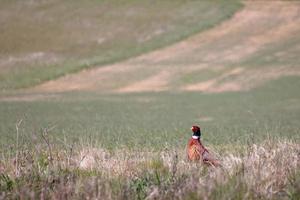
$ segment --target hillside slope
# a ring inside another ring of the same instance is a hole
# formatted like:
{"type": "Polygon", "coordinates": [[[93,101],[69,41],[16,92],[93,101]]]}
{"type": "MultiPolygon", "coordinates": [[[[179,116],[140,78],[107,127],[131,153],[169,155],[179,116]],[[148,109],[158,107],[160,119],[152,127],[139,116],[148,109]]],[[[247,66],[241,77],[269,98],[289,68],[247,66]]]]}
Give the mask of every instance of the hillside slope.
{"type": "Polygon", "coordinates": [[[169,47],[119,63],[66,76],[57,80],[48,82],[34,88],[33,91],[40,92],[60,92],[78,90],[90,90],[119,93],[157,91],[194,91],[213,92],[236,91],[248,90],[259,86],[267,81],[290,75],[300,75],[299,59],[300,51],[300,2],[270,2],[255,1],[253,2],[246,2],[243,10],[234,15],[234,17],[218,26],[169,47]]]}
{"type": "Polygon", "coordinates": [[[0,91],[8,91],[13,89],[27,87],[71,73],[77,72],[83,69],[90,68],[122,60],[169,45],[217,24],[233,15],[241,6],[238,0],[233,0],[229,3],[223,0],[211,1],[182,1],[178,0],[154,1],[139,0],[127,1],[113,0],[61,1],[57,0],[41,1],[34,0],[28,1],[1,1],[0,18],[0,91]]]}

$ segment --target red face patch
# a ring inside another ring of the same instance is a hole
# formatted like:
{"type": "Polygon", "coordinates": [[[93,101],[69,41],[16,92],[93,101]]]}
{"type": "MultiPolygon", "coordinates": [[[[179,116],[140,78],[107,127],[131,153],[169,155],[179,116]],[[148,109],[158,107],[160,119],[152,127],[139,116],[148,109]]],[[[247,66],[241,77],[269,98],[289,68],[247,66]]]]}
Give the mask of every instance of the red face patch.
{"type": "Polygon", "coordinates": [[[194,133],[195,132],[201,129],[199,128],[201,127],[196,126],[192,126],[191,129],[194,133]]]}

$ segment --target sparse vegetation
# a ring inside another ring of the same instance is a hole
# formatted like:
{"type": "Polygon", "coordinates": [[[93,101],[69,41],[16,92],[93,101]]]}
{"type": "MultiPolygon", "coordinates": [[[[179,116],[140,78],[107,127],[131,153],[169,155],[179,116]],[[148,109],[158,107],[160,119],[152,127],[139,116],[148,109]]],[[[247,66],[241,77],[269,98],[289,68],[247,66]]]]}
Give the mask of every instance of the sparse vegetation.
{"type": "Polygon", "coordinates": [[[31,199],[142,199],[299,199],[300,182],[299,169],[300,162],[299,158],[300,144],[289,141],[277,141],[267,140],[258,145],[250,143],[238,151],[229,152],[222,150],[220,157],[222,168],[208,168],[200,164],[188,162],[185,157],[184,149],[167,149],[160,151],[131,151],[127,149],[118,149],[112,152],[90,146],[56,146],[56,143],[52,143],[53,151],[49,151],[48,143],[42,140],[33,148],[23,147],[15,149],[16,153],[3,152],[0,167],[0,199],[16,199],[20,198],[31,199]]]}

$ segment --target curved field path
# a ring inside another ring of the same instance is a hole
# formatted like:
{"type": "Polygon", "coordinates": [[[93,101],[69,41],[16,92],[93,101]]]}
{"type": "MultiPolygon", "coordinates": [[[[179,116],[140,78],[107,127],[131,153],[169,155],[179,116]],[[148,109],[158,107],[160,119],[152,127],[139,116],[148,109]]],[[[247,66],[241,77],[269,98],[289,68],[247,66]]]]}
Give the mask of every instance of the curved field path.
{"type": "MultiPolygon", "coordinates": [[[[75,74],[65,76],[56,80],[50,81],[30,89],[30,91],[39,92],[61,92],[78,90],[81,91],[97,91],[119,93],[175,90],[211,92],[239,91],[255,88],[269,80],[276,79],[283,76],[294,75],[300,75],[300,68],[291,63],[300,63],[297,56],[293,58],[293,62],[289,62],[289,58],[282,64],[274,63],[270,62],[266,64],[256,67],[248,67],[251,57],[255,60],[255,56],[261,52],[266,51],[266,56],[273,54],[271,50],[277,45],[279,49],[275,52],[278,59],[286,59],[285,50],[279,50],[282,46],[292,40],[299,41],[300,35],[300,2],[271,2],[256,1],[245,3],[245,7],[231,18],[220,25],[209,30],[198,34],[174,45],[119,63],[85,71],[75,74]],[[203,73],[210,75],[198,79],[203,73]]],[[[300,45],[292,45],[293,54],[300,54],[300,45]]]]}

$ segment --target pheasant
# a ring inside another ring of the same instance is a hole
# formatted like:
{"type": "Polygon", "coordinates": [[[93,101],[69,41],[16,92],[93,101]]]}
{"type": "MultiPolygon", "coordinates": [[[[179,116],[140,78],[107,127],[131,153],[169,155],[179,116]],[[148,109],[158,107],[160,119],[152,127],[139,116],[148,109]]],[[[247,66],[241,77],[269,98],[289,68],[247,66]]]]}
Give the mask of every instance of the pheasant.
{"type": "Polygon", "coordinates": [[[214,166],[216,167],[220,166],[220,165],[219,161],[213,158],[209,152],[203,145],[200,140],[201,134],[201,132],[200,127],[196,126],[192,126],[191,129],[193,133],[192,137],[189,141],[187,147],[187,155],[189,160],[192,161],[201,161],[205,164],[210,166],[214,166]]]}

